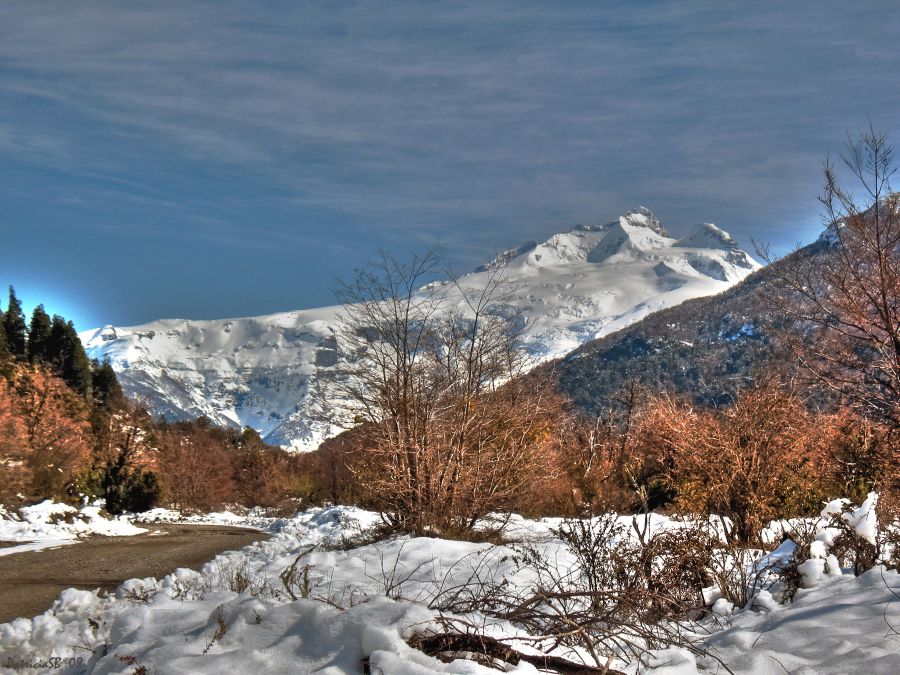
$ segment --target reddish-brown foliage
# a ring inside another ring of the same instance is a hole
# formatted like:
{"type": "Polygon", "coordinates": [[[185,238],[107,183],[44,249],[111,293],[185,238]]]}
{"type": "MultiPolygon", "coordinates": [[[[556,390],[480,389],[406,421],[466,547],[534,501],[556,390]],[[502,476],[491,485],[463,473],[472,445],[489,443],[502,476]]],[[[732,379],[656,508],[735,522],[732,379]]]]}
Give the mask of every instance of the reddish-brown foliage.
{"type": "Polygon", "coordinates": [[[158,466],[167,497],[174,506],[181,509],[199,509],[206,510],[220,506],[233,498],[234,490],[232,455],[223,440],[223,433],[206,424],[173,425],[160,434],[158,466]]]}
{"type": "Polygon", "coordinates": [[[800,399],[771,380],[756,388],[744,390],[732,405],[718,410],[703,409],[681,400],[662,397],[653,402],[642,422],[641,434],[648,450],[654,454],[667,482],[677,492],[676,503],[682,510],[730,517],[735,525],[731,536],[740,541],[753,541],[767,520],[786,513],[794,514],[816,504],[823,481],[824,447],[828,437],[800,399]]]}
{"type": "Polygon", "coordinates": [[[26,462],[30,470],[30,496],[63,498],[69,496],[79,476],[85,469],[90,459],[90,429],[87,417],[87,408],[83,400],[60,379],[42,367],[23,367],[18,370],[14,380],[16,412],[22,423],[28,447],[26,462]]]}
{"type": "Polygon", "coordinates": [[[0,377],[0,503],[9,504],[19,501],[29,489],[32,473],[31,468],[28,463],[29,451],[24,425],[15,408],[15,399],[6,381],[0,377]]]}
{"type": "Polygon", "coordinates": [[[289,454],[283,451],[266,446],[255,432],[245,432],[240,445],[233,454],[232,459],[234,470],[235,494],[236,500],[246,506],[274,507],[285,501],[297,488],[297,471],[289,454]]]}

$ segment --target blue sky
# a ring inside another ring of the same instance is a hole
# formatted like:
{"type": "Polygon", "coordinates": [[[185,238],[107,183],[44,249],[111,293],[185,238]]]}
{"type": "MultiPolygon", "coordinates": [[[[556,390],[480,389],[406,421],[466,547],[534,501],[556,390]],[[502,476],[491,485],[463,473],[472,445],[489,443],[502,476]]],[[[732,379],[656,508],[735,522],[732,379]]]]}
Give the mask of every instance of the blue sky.
{"type": "Polygon", "coordinates": [[[86,328],[106,323],[129,325],[164,317],[211,318],[258,314],[332,303],[333,277],[346,277],[380,246],[401,253],[441,241],[457,270],[472,268],[502,249],[582,223],[606,222],[633,205],[648,205],[676,235],[701,220],[716,222],[749,248],[751,238],[770,242],[780,251],[814,238],[820,228],[818,203],[822,162],[841,150],[844,134],[872,122],[885,132],[900,128],[900,16],[894,2],[450,2],[33,3],[5,1],[0,14],[0,284],[14,283],[27,302],[42,300],[86,328]]]}

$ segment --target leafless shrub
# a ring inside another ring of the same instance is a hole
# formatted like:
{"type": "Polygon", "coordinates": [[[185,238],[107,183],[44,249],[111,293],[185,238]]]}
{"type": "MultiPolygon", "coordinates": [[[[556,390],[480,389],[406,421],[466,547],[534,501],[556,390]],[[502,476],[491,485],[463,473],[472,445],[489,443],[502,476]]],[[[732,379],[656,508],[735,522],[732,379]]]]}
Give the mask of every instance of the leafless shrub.
{"type": "Polygon", "coordinates": [[[345,309],[338,346],[349,356],[348,367],[334,379],[345,405],[331,405],[347,421],[361,425],[355,452],[345,456],[350,471],[362,486],[362,501],[381,512],[388,523],[401,530],[419,535],[469,530],[487,513],[508,508],[530,484],[556,472],[553,433],[554,420],[562,414],[560,398],[544,381],[517,379],[524,366],[524,354],[517,348],[521,332],[503,309],[512,291],[500,266],[491,269],[482,288],[464,287],[462,280],[434,284],[442,260],[434,250],[405,264],[385,254],[337,290],[345,309]]]}
{"type": "Polygon", "coordinates": [[[169,594],[173,599],[185,601],[202,599],[211,589],[211,581],[207,576],[191,575],[187,580],[180,577],[173,577],[172,586],[169,594]]]}
{"type": "Polygon", "coordinates": [[[782,587],[781,598],[783,602],[790,601],[802,585],[802,578],[798,568],[812,557],[811,544],[818,539],[827,542],[827,555],[832,556],[842,568],[850,568],[857,576],[880,564],[889,569],[898,569],[898,558],[900,538],[900,516],[896,495],[888,492],[879,495],[875,509],[876,525],[874,543],[861,535],[852,524],[853,520],[849,517],[857,507],[849,501],[838,511],[814,520],[801,520],[793,524],[790,535],[796,546],[789,563],[779,570],[782,587]],[[822,537],[822,532],[828,532],[828,536],[822,537]]]}
{"type": "Polygon", "coordinates": [[[220,433],[207,422],[190,424],[173,424],[159,433],[159,470],[165,486],[167,496],[177,508],[207,510],[220,506],[232,496],[234,487],[231,455],[222,441],[220,433]]]}
{"type": "Polygon", "coordinates": [[[274,588],[267,574],[251,574],[248,561],[243,560],[234,565],[228,564],[220,567],[216,576],[216,588],[227,590],[240,594],[247,594],[253,597],[264,597],[277,598],[281,597],[281,592],[274,588]]]}
{"type": "Polygon", "coordinates": [[[403,599],[416,602],[422,599],[419,595],[412,596],[404,594],[404,585],[413,582],[424,582],[425,586],[434,581],[436,560],[435,558],[424,560],[409,568],[401,562],[402,554],[407,542],[403,541],[398,549],[391,562],[383,549],[377,549],[379,564],[379,568],[376,574],[370,574],[366,571],[366,575],[378,588],[379,593],[395,600],[403,599]]]}
{"type": "Polygon", "coordinates": [[[500,605],[509,593],[509,581],[500,571],[500,566],[511,559],[509,554],[496,548],[473,552],[459,559],[447,569],[437,585],[429,604],[429,608],[444,613],[464,614],[500,605]]]}
{"type": "Polygon", "coordinates": [[[396,528],[386,523],[382,524],[348,536],[345,532],[342,531],[340,543],[332,547],[323,547],[323,550],[339,550],[346,551],[361,547],[379,543],[396,534],[396,528]]]}
{"type": "Polygon", "coordinates": [[[889,569],[900,570],[900,492],[893,490],[885,490],[880,495],[877,510],[879,523],[880,549],[880,562],[889,569]]]}
{"type": "Polygon", "coordinates": [[[795,549],[790,557],[779,569],[779,578],[782,587],[780,600],[783,605],[792,601],[797,592],[802,586],[802,576],[799,571],[799,567],[809,559],[811,555],[810,547],[820,531],[822,523],[821,519],[802,519],[792,524],[791,530],[788,535],[795,545],[795,549]]]}
{"type": "Polygon", "coordinates": [[[293,562],[284,569],[279,576],[286,593],[294,602],[300,598],[309,598],[312,590],[312,583],[310,575],[311,566],[307,564],[300,567],[300,562],[317,547],[313,546],[297,555],[293,562]]]}
{"type": "Polygon", "coordinates": [[[731,540],[711,548],[706,570],[725,599],[738,608],[750,607],[760,591],[769,589],[781,576],[784,565],[781,560],[766,557],[761,550],[747,547],[731,540]]]}
{"type": "Polygon", "coordinates": [[[224,618],[221,605],[214,611],[216,628],[213,634],[208,640],[202,652],[203,655],[206,655],[215,643],[221,640],[227,633],[229,628],[224,618]]]}
{"type": "Polygon", "coordinates": [[[429,606],[439,611],[444,634],[432,637],[439,645],[449,634],[478,640],[486,628],[469,617],[482,616],[491,621],[509,621],[531,637],[518,637],[546,654],[588,653],[598,669],[607,668],[613,656],[640,662],[650,649],[676,645],[700,652],[689,631],[689,612],[701,606],[702,573],[707,560],[693,543],[697,536],[682,533],[676,538],[670,533],[649,534],[645,528],[644,538],[627,536],[613,514],[593,520],[567,520],[557,532],[575,559],[548,557],[545,550],[527,544],[515,547],[514,567],[533,580],[527,587],[512,583],[499,572],[499,564],[511,558],[485,554],[468,558],[469,574],[454,574],[456,581],[441,588],[429,606]]]}
{"type": "Polygon", "coordinates": [[[858,190],[852,190],[842,183],[834,164],[827,162],[824,170],[823,219],[829,230],[819,255],[803,255],[799,252],[777,260],[764,248],[760,251],[775,279],[774,292],[769,294],[774,316],[788,317],[795,328],[784,332],[784,338],[811,379],[870,418],[882,420],[896,430],[900,424],[900,194],[894,192],[891,183],[896,171],[894,151],[886,136],[871,126],[854,138],[848,135],[847,152],[841,157],[858,190]]]}
{"type": "Polygon", "coordinates": [[[123,598],[136,604],[149,604],[150,602],[156,594],[156,590],[145,586],[138,588],[128,588],[123,591],[123,598]]]}
{"type": "Polygon", "coordinates": [[[121,656],[116,654],[116,658],[122,663],[129,666],[134,666],[135,668],[132,675],[148,675],[148,668],[140,662],[135,655],[125,655],[121,656]]]}
{"type": "Polygon", "coordinates": [[[589,590],[593,592],[617,586],[616,570],[617,556],[622,546],[621,540],[626,534],[615,513],[608,513],[593,519],[568,519],[553,533],[564,542],[575,557],[584,582],[589,590]]]}
{"type": "Polygon", "coordinates": [[[787,386],[773,378],[740,392],[733,404],[720,410],[700,409],[689,401],[660,397],[651,407],[644,420],[644,434],[646,445],[659,455],[666,481],[676,493],[676,505],[684,512],[728,516],[734,524],[725,533],[728,538],[745,544],[756,543],[763,525],[779,515],[809,508],[820,494],[823,439],[820,427],[807,410],[802,399],[787,386]]]}
{"type": "Polygon", "coordinates": [[[96,638],[100,628],[100,623],[93,618],[89,618],[88,623],[90,627],[90,632],[86,631],[81,632],[79,640],[71,645],[73,649],[102,657],[107,655],[109,646],[108,642],[104,641],[100,641],[96,638]]]}
{"type": "MultiPolygon", "coordinates": [[[[678,529],[654,531],[648,517],[633,517],[631,529],[613,514],[597,518],[565,521],[556,532],[572,556],[550,557],[545,549],[529,545],[516,546],[515,568],[534,580],[526,587],[514,584],[498,573],[498,563],[510,559],[485,556],[469,558],[470,574],[455,574],[455,581],[436,595],[430,606],[439,612],[443,632],[429,636],[431,650],[437,646],[474,644],[484,636],[487,627],[472,617],[482,616],[484,621],[508,621],[532,637],[520,638],[545,654],[588,654],[597,669],[607,668],[613,657],[642,664],[649,650],[677,645],[716,660],[716,655],[707,653],[696,636],[704,630],[698,620],[708,616],[703,590],[717,585],[723,597],[738,607],[748,607],[759,592],[778,582],[784,561],[765,557],[760,550],[744,547],[724,535],[720,524],[706,518],[687,523],[678,529]]],[[[496,645],[486,645],[484,654],[504,660],[496,645]]]]}
{"type": "MultiPolygon", "coordinates": [[[[838,533],[832,537],[829,553],[835,556],[842,566],[851,567],[856,577],[872,568],[880,562],[882,551],[884,547],[884,540],[881,532],[877,533],[874,543],[860,536],[851,525],[848,516],[858,507],[848,502],[843,505],[840,511],[832,514],[826,519],[825,525],[838,533]]],[[[879,512],[876,508],[876,519],[879,512]]],[[[885,529],[879,526],[878,530],[885,529]]]]}
{"type": "Polygon", "coordinates": [[[248,590],[252,586],[252,581],[248,571],[248,562],[243,559],[240,563],[234,566],[228,566],[219,572],[219,584],[229,590],[236,593],[241,594],[248,590]]]}

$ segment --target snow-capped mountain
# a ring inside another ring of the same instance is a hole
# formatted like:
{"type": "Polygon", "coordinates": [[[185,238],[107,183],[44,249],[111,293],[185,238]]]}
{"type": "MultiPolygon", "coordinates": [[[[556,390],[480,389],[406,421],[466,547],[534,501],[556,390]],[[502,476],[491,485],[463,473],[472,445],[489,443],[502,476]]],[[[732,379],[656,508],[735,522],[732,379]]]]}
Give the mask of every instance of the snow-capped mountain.
{"type": "MultiPolygon", "coordinates": [[[[145,401],[153,412],[175,419],[204,415],[220,425],[255,427],[268,441],[297,449],[311,449],[336,430],[322,421],[321,408],[327,405],[327,386],[319,375],[334,368],[342,360],[336,337],[341,307],[336,306],[256,317],[206,321],[162,320],[130,328],[107,326],[80,334],[90,358],[109,358],[127,392],[145,401]]],[[[505,265],[508,278],[519,291],[499,310],[526,323],[525,349],[539,361],[558,357],[589,341],[627,326],[654,311],[694,298],[722,292],[760,267],[758,263],[738,247],[729,234],[710,224],[699,224],[686,238],[673,239],[649,210],[640,207],[605,225],[581,225],[545,240],[505,252],[460,280],[461,288],[480,286],[495,265],[505,265]]]]}

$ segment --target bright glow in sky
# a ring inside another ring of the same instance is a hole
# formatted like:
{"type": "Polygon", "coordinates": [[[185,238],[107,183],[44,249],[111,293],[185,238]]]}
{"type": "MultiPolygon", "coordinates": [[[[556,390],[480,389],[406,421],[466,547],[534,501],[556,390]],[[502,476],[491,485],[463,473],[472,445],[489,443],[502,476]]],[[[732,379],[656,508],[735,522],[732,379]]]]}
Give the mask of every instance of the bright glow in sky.
{"type": "MultiPolygon", "coordinates": [[[[71,320],[79,329],[91,327],[89,320],[89,314],[73,299],[55,295],[56,289],[47,286],[35,285],[30,287],[26,295],[17,288],[16,294],[22,304],[27,323],[30,324],[32,313],[36,305],[43,304],[46,312],[51,316],[58,314],[62,316],[67,320],[71,320]]],[[[8,289],[5,285],[0,293],[0,307],[5,311],[8,305],[8,289]]]]}
{"type": "Polygon", "coordinates": [[[840,1],[725,3],[714,0],[691,2],[267,2],[43,3],[6,1],[0,12],[0,282],[75,319],[79,329],[109,323],[128,325],[163,317],[209,318],[259,314],[332,303],[333,276],[346,277],[380,246],[403,253],[441,240],[456,270],[473,268],[500,250],[582,223],[605,222],[639,203],[653,209],[676,236],[700,220],[716,222],[749,249],[751,238],[772,242],[780,251],[817,236],[822,162],[839,151],[845,134],[869,123],[886,132],[900,127],[900,88],[896,85],[900,38],[900,16],[894,2],[840,1]]]}

